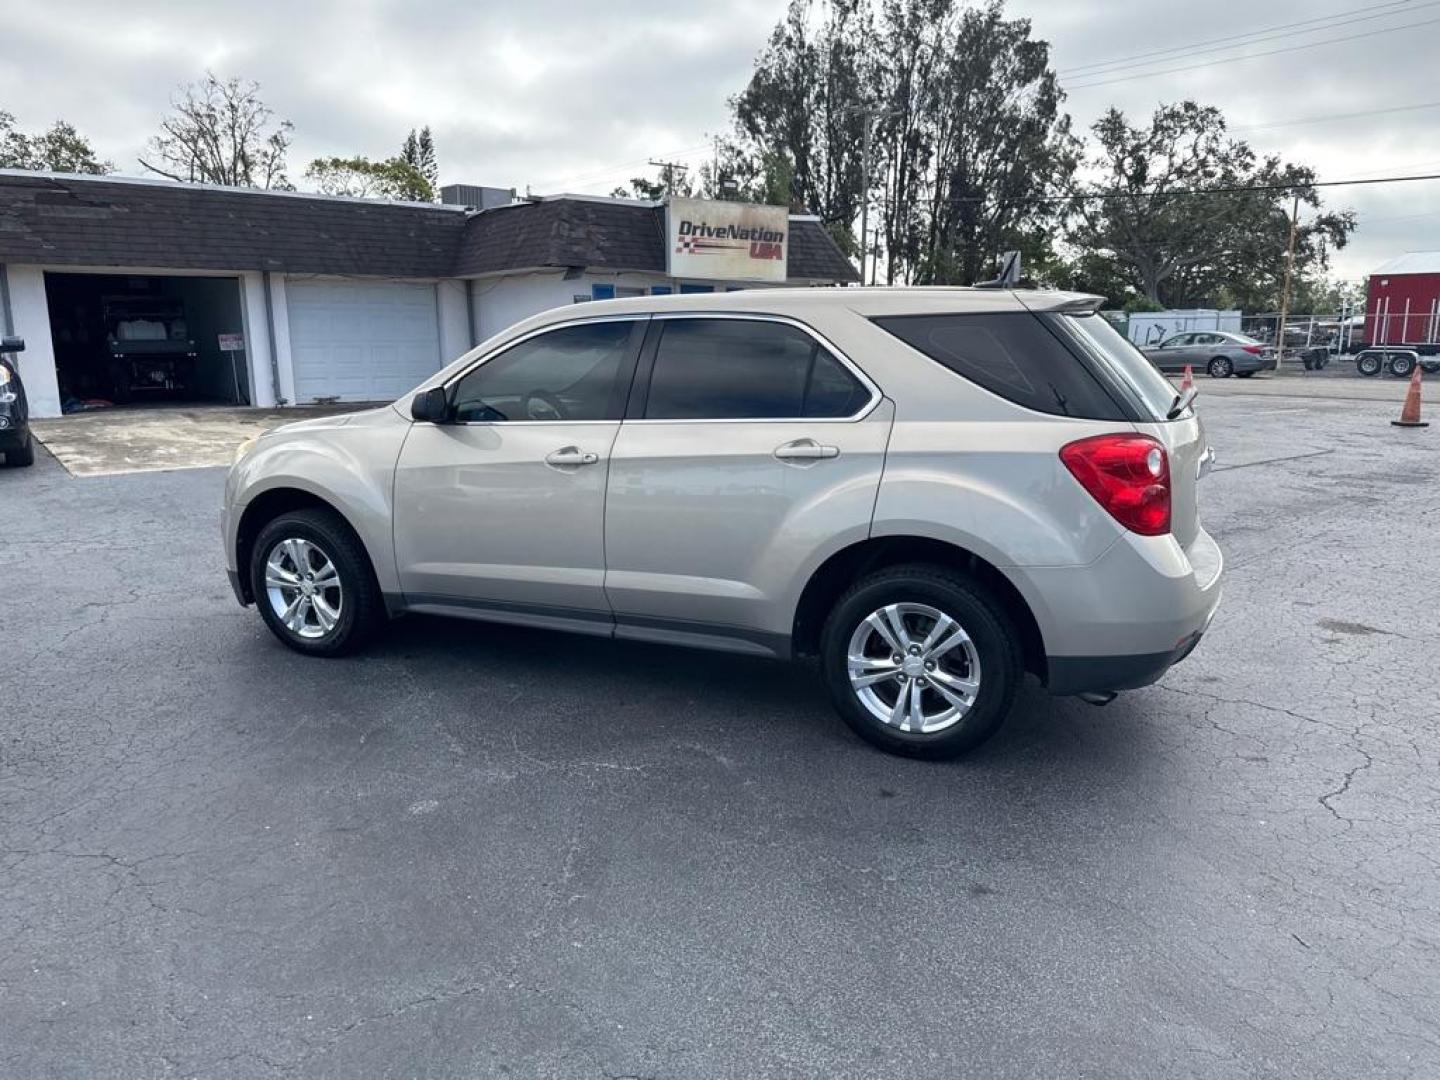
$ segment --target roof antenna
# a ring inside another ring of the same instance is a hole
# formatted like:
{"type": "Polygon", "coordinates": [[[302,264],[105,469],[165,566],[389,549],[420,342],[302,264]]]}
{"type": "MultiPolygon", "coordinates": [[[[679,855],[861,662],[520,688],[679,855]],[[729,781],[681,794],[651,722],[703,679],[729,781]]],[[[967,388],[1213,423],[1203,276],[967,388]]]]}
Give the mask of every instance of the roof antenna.
{"type": "Polygon", "coordinates": [[[1020,283],[1020,270],[1021,254],[1018,250],[1006,251],[1001,259],[998,273],[995,278],[985,281],[975,283],[974,288],[999,289],[1013,289],[1020,283]]]}

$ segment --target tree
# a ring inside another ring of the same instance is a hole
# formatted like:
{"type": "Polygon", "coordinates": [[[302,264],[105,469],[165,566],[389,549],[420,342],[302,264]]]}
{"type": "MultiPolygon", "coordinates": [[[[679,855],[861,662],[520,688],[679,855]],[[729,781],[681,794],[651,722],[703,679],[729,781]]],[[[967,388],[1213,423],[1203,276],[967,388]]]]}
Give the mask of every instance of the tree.
{"type": "Polygon", "coordinates": [[[864,195],[862,150],[865,119],[860,111],[873,101],[874,74],[867,49],[871,25],[870,5],[860,0],[793,0],[756,62],[756,70],[745,90],[730,101],[738,141],[728,143],[720,172],[709,185],[760,202],[787,205],[816,214],[849,253],[859,251],[852,233],[864,195]],[[812,14],[817,6],[824,12],[817,26],[812,14]]]}
{"type": "Polygon", "coordinates": [[[1230,138],[1220,110],[1187,101],[1158,108],[1145,127],[1132,126],[1118,109],[1111,109],[1093,126],[1094,150],[1088,162],[1093,181],[1071,184],[1076,196],[1068,242],[1094,259],[1108,260],[1112,273],[1142,297],[1169,306],[1209,301],[1265,311],[1279,306],[1293,197],[1312,212],[1296,233],[1296,279],[1302,283],[1326,270],[1329,247],[1342,248],[1356,225],[1353,212],[1323,212],[1312,169],[1271,156],[1260,159],[1244,141],[1230,138]]]}
{"type": "Polygon", "coordinates": [[[209,71],[199,84],[182,84],[172,102],[172,112],[162,120],[159,133],[148,142],[151,161],[141,157],[140,164],[149,171],[173,180],[286,190],[292,188],[286,175],[285,155],[289,147],[293,125],[287,120],[277,120],[272,110],[259,99],[259,83],[232,77],[222,81],[209,71]]]}
{"type": "Polygon", "coordinates": [[[48,130],[35,135],[28,135],[15,129],[15,116],[0,110],[0,167],[67,173],[105,174],[113,171],[113,163],[97,158],[89,142],[68,121],[56,120],[48,130]]]}
{"type": "Polygon", "coordinates": [[[1049,44],[1032,39],[1029,19],[1005,20],[1000,0],[976,8],[959,8],[954,0],[883,0],[877,46],[888,114],[877,127],[884,174],[884,246],[889,280],[922,283],[968,283],[987,276],[994,259],[1009,247],[1039,255],[1048,253],[1048,230],[1061,211],[1043,196],[1073,171],[1079,151],[1060,103],[1064,99],[1049,63],[1049,44]]]}
{"type": "Polygon", "coordinates": [[[360,156],[350,158],[332,157],[312,160],[304,175],[322,194],[369,198],[381,198],[408,201],[433,202],[436,194],[430,183],[412,164],[398,156],[378,163],[360,156]]]}
{"type": "Polygon", "coordinates": [[[863,204],[881,196],[880,230],[888,280],[922,283],[969,282],[989,275],[994,259],[1007,248],[1020,248],[1029,261],[1055,262],[1048,231],[1062,210],[1039,196],[1073,169],[1077,152],[1045,42],[1031,39],[1028,19],[1005,20],[1000,0],[973,9],[956,0],[878,0],[849,0],[793,0],[757,61],[756,71],[745,91],[731,102],[739,144],[747,157],[732,164],[732,176],[754,191],[761,177],[780,179],[787,161],[793,202],[817,214],[850,253],[859,251],[853,232],[863,204]],[[865,133],[867,122],[874,124],[866,189],[865,133]]]}
{"type": "Polygon", "coordinates": [[[426,181],[433,193],[439,191],[438,164],[431,130],[428,125],[421,128],[418,133],[412,128],[402,145],[400,158],[416,170],[426,181]]]}
{"type": "Polygon", "coordinates": [[[687,172],[672,172],[665,170],[656,178],[635,177],[630,180],[629,187],[619,186],[612,190],[611,198],[630,198],[651,201],[659,201],[672,194],[678,197],[691,197],[694,193],[694,186],[687,172]]]}

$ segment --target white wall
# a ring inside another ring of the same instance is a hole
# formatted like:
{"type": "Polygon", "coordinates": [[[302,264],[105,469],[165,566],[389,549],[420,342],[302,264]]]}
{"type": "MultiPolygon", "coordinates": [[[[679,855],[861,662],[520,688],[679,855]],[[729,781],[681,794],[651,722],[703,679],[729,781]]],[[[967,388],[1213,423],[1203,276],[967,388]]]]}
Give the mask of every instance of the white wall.
{"type": "MultiPolygon", "coordinates": [[[[562,271],[519,274],[487,279],[476,279],[473,284],[476,321],[475,342],[479,343],[526,318],[552,308],[574,305],[576,296],[589,297],[594,283],[614,284],[617,288],[641,288],[647,292],[655,286],[668,287],[674,294],[680,291],[681,281],[664,275],[627,272],[588,272],[567,281],[562,271]]],[[[713,286],[716,291],[724,291],[730,287],[762,288],[795,286],[769,286],[759,283],[695,282],[695,284],[713,286]]]]}
{"type": "Polygon", "coordinates": [[[590,282],[582,278],[566,281],[562,272],[516,275],[475,281],[473,286],[476,321],[476,342],[483,341],[525,318],[548,309],[573,303],[573,295],[590,293],[590,282]]]}
{"type": "Polygon", "coordinates": [[[14,333],[26,339],[26,350],[18,355],[20,375],[24,383],[31,414],[37,417],[52,417],[61,415],[61,406],[43,271],[37,265],[9,265],[7,271],[14,333]]]}
{"type": "MultiPolygon", "coordinates": [[[[260,272],[247,272],[242,277],[242,310],[247,354],[253,367],[253,402],[256,406],[269,407],[276,404],[273,388],[270,343],[269,323],[266,312],[263,277],[260,272]]],[[[272,275],[272,299],[279,299],[279,305],[275,311],[277,327],[286,327],[286,337],[281,355],[282,391],[289,364],[288,325],[283,316],[283,280],[280,275],[272,275]]],[[[293,377],[290,386],[288,400],[293,400],[293,377]]]]}
{"type": "Polygon", "coordinates": [[[469,319],[466,281],[454,279],[443,279],[436,284],[440,343],[440,362],[442,366],[447,365],[469,350],[475,342],[469,319]]]}

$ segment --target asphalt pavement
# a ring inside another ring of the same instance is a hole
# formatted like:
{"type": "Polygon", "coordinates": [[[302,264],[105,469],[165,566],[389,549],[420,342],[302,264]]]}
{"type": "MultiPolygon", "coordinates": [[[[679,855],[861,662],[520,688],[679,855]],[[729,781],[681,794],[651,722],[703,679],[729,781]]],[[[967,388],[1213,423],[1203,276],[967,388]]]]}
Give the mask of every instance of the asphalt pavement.
{"type": "Polygon", "coordinates": [[[399,622],[368,656],[327,662],[290,654],[227,592],[218,544],[218,468],[76,479],[45,454],[32,470],[0,470],[0,1077],[872,1077],[895,1078],[1426,1077],[1440,1076],[1440,609],[1440,429],[1392,429],[1393,404],[1214,392],[1202,381],[1202,406],[1220,464],[1202,485],[1204,518],[1229,557],[1225,604],[1200,649],[1162,681],[1102,709],[1029,691],[1003,734],[963,762],[929,764],[888,757],[857,741],[830,713],[813,672],[748,659],[419,618],[399,622]]]}

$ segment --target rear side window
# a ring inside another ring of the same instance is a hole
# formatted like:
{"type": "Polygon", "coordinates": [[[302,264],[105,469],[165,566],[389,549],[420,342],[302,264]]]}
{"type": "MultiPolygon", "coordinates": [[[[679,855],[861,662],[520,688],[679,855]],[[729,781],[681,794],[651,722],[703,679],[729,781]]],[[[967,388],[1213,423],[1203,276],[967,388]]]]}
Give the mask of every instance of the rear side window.
{"type": "Polygon", "coordinates": [[[882,317],[874,320],[879,326],[956,374],[1016,404],[1047,414],[1106,420],[1127,419],[1117,403],[1083,363],[1039,319],[1027,312],[882,317]]]}
{"type": "Polygon", "coordinates": [[[856,414],[869,399],[869,392],[840,362],[809,335],[792,326],[767,321],[726,319],[664,320],[656,350],[644,415],[646,419],[688,420],[818,418],[844,418],[856,414]]]}

